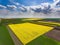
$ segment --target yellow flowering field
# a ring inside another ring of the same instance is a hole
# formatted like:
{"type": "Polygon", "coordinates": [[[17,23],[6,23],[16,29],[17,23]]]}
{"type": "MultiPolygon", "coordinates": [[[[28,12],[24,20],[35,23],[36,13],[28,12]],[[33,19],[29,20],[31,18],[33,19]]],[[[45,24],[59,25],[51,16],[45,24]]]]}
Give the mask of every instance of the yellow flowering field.
{"type": "Polygon", "coordinates": [[[10,28],[15,34],[24,45],[28,43],[38,37],[49,31],[53,29],[53,27],[51,27],[40,25],[29,23],[24,23],[20,24],[10,24],[8,25],[10,28]]]}

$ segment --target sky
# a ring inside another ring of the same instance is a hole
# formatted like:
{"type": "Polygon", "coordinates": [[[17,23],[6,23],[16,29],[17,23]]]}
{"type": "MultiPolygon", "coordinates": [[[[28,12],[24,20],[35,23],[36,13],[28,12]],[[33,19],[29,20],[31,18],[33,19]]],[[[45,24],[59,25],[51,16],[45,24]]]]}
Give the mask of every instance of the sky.
{"type": "Polygon", "coordinates": [[[58,8],[59,7],[60,8],[60,0],[0,0],[0,9],[8,9],[8,10],[20,10],[23,9],[23,10],[26,10],[26,8],[25,7],[27,7],[27,8],[30,6],[31,6],[31,8],[34,8],[35,9],[35,8],[42,8],[43,9],[43,8],[48,8],[50,4],[50,7],[52,8],[53,6],[54,8],[58,8]],[[38,6],[38,5],[40,5],[38,6]],[[27,6],[28,6],[28,7],[27,6]]]}
{"type": "Polygon", "coordinates": [[[38,15],[40,13],[41,15],[41,12],[44,16],[46,14],[47,15],[51,14],[52,15],[59,15],[60,13],[60,0],[0,0],[0,14],[2,15],[6,15],[4,14],[8,15],[11,15],[13,12],[13,15],[17,14],[20,15],[22,13],[27,13],[25,12],[32,14],[34,13],[35,16],[35,11],[38,15]],[[3,12],[4,12],[4,13],[3,14],[3,12]],[[7,13],[8,13],[9,14],[7,14],[7,13]]]}
{"type": "Polygon", "coordinates": [[[53,8],[53,6],[57,7],[59,6],[55,6],[59,4],[60,6],[60,0],[0,0],[0,9],[4,8],[8,8],[7,9],[12,7],[13,8],[19,7],[23,5],[24,6],[35,6],[43,4],[43,5],[47,6],[49,2],[49,5],[52,5],[53,8]],[[47,4],[46,5],[46,3],[47,3],[47,4]],[[8,7],[8,5],[9,5],[9,6],[8,7]]]}
{"type": "Polygon", "coordinates": [[[13,2],[17,2],[26,6],[34,5],[38,5],[44,2],[47,2],[52,3],[54,1],[52,0],[0,0],[0,4],[2,5],[6,5],[5,6],[9,4],[13,4],[13,2]]]}

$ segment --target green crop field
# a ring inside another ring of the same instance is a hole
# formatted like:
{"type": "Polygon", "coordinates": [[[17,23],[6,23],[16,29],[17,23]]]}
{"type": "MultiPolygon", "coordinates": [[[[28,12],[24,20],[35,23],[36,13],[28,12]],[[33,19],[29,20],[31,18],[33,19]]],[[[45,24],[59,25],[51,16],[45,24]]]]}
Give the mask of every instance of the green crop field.
{"type": "Polygon", "coordinates": [[[28,45],[60,45],[60,42],[57,41],[53,39],[46,37],[48,36],[43,35],[39,37],[27,44],[28,45]]]}
{"type": "Polygon", "coordinates": [[[0,25],[0,45],[14,45],[12,38],[11,38],[7,29],[4,25],[0,25]]]}

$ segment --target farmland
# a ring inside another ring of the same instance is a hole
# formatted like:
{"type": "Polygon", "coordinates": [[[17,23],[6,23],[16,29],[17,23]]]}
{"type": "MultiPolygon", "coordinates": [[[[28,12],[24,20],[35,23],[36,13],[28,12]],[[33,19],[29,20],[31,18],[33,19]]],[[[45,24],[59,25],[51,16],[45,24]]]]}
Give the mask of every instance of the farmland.
{"type": "MultiPolygon", "coordinates": [[[[6,26],[10,25],[10,30],[13,30],[14,33],[14,29],[16,31],[15,34],[16,36],[18,36],[18,40],[20,35],[19,34],[17,35],[17,31],[21,30],[22,29],[22,30],[27,30],[28,33],[28,30],[29,30],[29,32],[33,30],[39,30],[39,29],[42,30],[42,32],[46,32],[43,30],[43,26],[45,28],[45,30],[49,30],[47,32],[53,29],[55,27],[59,26],[60,24],[59,24],[59,19],[58,22],[57,21],[50,21],[50,22],[49,21],[45,21],[45,19],[9,19],[9,20],[6,20],[4,19],[2,21],[0,26],[0,29],[3,30],[3,31],[1,31],[2,32],[2,34],[5,34],[3,36],[6,37],[6,39],[2,41],[2,39],[1,39],[2,42],[1,44],[5,45],[6,44],[6,45],[8,45],[8,43],[10,43],[10,45],[14,45],[14,43],[11,37],[10,36],[7,28],[6,28],[6,26]],[[7,37],[8,34],[9,38],[7,37]],[[6,40],[6,43],[5,43],[5,40],[6,40]],[[9,40],[7,43],[7,40],[9,40]],[[4,42],[5,44],[2,43],[4,42]],[[22,28],[24,26],[24,28],[22,28]],[[52,22],[50,23],[50,22],[52,22]],[[20,26],[20,25],[22,25],[20,26]],[[7,30],[5,31],[5,30],[7,30]],[[10,40],[9,39],[10,38],[10,40]],[[9,41],[11,41],[9,42],[9,41]],[[13,27],[12,27],[13,26],[13,27]],[[18,29],[18,30],[17,30],[18,29]],[[3,32],[4,31],[4,32],[3,32]],[[6,32],[7,31],[7,32],[6,32]],[[8,39],[7,38],[8,38],[8,39]],[[11,42],[11,43],[10,43],[11,42]]],[[[25,45],[37,45],[37,44],[40,45],[41,44],[41,45],[60,45],[60,41],[55,40],[55,39],[51,38],[46,35],[45,35],[45,33],[43,33],[43,35],[42,34],[36,38],[25,45]]],[[[21,31],[22,33],[23,31],[21,31]]],[[[21,41],[22,39],[20,39],[21,41]]],[[[27,35],[27,36],[29,36],[27,35]]],[[[20,37],[21,38],[21,37],[20,37]]],[[[4,38],[3,38],[4,39],[4,38]]]]}

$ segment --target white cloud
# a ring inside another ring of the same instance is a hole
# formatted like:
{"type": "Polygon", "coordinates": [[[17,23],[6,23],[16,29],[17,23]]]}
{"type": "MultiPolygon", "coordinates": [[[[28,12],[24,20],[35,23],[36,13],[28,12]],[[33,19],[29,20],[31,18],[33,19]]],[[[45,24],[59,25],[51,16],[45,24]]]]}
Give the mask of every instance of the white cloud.
{"type": "Polygon", "coordinates": [[[19,3],[15,3],[17,5],[21,5],[19,3]]]}
{"type": "Polygon", "coordinates": [[[47,2],[48,3],[41,3],[42,6],[47,7],[49,7],[47,6],[51,4],[47,2]]]}
{"type": "Polygon", "coordinates": [[[14,5],[7,5],[8,9],[12,10],[16,10],[18,8],[14,5]]]}
{"type": "Polygon", "coordinates": [[[0,8],[8,8],[6,6],[0,5],[0,8]]]}
{"type": "Polygon", "coordinates": [[[21,4],[15,1],[17,0],[9,0],[10,2],[16,5],[20,5],[21,4]]]}
{"type": "Polygon", "coordinates": [[[17,7],[14,5],[7,5],[8,7],[16,9],[17,7]]]}
{"type": "Polygon", "coordinates": [[[54,0],[54,3],[52,4],[55,8],[56,5],[60,0],[54,0]]]}
{"type": "Polygon", "coordinates": [[[53,0],[55,2],[59,0],[53,0]]]}
{"type": "Polygon", "coordinates": [[[51,9],[51,4],[47,2],[45,3],[41,3],[41,6],[45,8],[42,9],[48,8],[50,6],[51,9]]]}
{"type": "Polygon", "coordinates": [[[26,10],[22,7],[19,7],[19,9],[24,10],[26,10]]]}

